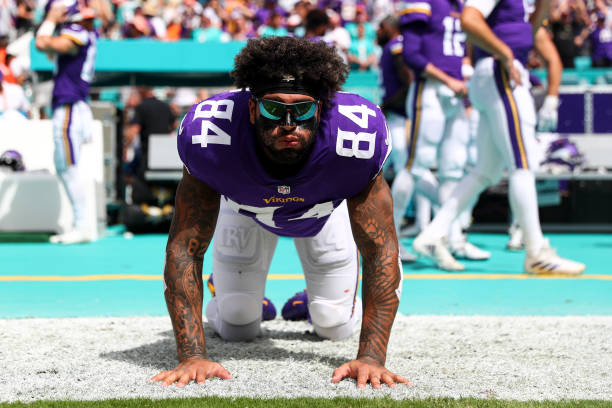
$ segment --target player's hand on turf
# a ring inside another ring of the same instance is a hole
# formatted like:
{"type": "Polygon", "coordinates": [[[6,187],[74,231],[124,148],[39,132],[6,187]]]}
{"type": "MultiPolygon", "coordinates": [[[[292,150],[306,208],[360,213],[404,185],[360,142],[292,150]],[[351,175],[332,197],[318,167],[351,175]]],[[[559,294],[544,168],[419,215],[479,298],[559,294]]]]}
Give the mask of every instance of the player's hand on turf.
{"type": "Polygon", "coordinates": [[[217,377],[223,379],[232,379],[230,374],[221,364],[209,360],[192,358],[181,362],[177,367],[172,370],[164,371],[151,378],[151,381],[159,381],[162,385],[167,386],[177,383],[177,387],[181,388],[185,386],[192,380],[199,384],[203,384],[207,378],[212,378],[217,377]]]}
{"type": "Polygon", "coordinates": [[[357,380],[357,387],[362,389],[366,387],[367,382],[370,382],[373,388],[378,389],[382,388],[381,384],[385,384],[390,387],[396,387],[397,383],[412,385],[409,381],[401,376],[391,372],[374,360],[369,358],[362,358],[345,363],[335,370],[332,377],[332,383],[339,383],[343,378],[349,377],[357,380]]]}

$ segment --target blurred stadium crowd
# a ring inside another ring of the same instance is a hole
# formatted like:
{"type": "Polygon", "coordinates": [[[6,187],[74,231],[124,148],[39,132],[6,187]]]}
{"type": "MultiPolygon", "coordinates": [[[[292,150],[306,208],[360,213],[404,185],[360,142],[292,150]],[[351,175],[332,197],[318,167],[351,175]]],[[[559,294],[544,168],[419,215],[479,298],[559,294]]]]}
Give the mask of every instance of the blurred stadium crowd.
{"type": "MultiPolygon", "coordinates": [[[[259,36],[281,35],[318,36],[335,45],[354,70],[376,70],[380,52],[376,39],[376,27],[385,16],[401,9],[403,2],[396,0],[147,0],[90,0],[97,13],[96,26],[100,37],[109,39],[150,38],[165,41],[188,39],[199,41],[238,41],[259,36]]],[[[597,67],[612,67],[612,0],[553,0],[548,25],[549,32],[558,50],[565,68],[573,68],[577,57],[590,57],[590,65],[597,67]]],[[[47,0],[0,0],[0,69],[5,83],[22,85],[30,79],[29,59],[22,55],[27,46],[32,34],[43,19],[47,0]]],[[[543,68],[543,61],[535,53],[530,60],[530,68],[543,68]]],[[[26,96],[32,101],[32,91],[26,87],[26,96]]]]}
{"type": "MultiPolygon", "coordinates": [[[[91,4],[97,11],[96,25],[101,38],[115,39],[132,38],[151,38],[166,41],[189,39],[200,41],[222,41],[243,40],[257,36],[286,35],[303,36],[307,34],[307,15],[315,10],[325,11],[325,15],[311,14],[311,24],[325,24],[326,28],[321,35],[330,43],[334,43],[351,63],[353,69],[373,69],[376,65],[378,49],[376,42],[376,27],[385,16],[401,9],[403,2],[396,0],[91,0],[91,4]]],[[[592,56],[592,66],[612,66],[612,0],[553,0],[548,27],[566,68],[574,67],[574,58],[578,56],[592,56]]],[[[28,69],[11,59],[11,54],[6,52],[7,45],[28,32],[33,32],[36,26],[42,21],[47,0],[2,0],[0,8],[0,67],[7,82],[23,83],[28,69]]],[[[537,67],[539,63],[535,58],[531,63],[537,67]]]]}

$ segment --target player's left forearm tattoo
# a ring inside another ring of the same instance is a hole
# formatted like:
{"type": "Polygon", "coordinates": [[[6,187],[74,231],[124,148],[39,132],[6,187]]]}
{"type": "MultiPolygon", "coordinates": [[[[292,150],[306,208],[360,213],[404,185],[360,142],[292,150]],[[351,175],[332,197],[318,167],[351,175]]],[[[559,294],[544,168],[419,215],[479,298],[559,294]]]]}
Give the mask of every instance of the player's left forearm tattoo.
{"type": "Polygon", "coordinates": [[[363,319],[359,345],[358,358],[371,358],[383,365],[385,364],[387,347],[391,328],[400,302],[396,292],[401,281],[398,260],[398,242],[393,222],[392,205],[392,200],[389,188],[385,180],[379,174],[365,191],[348,200],[351,222],[354,238],[363,258],[363,319]]]}

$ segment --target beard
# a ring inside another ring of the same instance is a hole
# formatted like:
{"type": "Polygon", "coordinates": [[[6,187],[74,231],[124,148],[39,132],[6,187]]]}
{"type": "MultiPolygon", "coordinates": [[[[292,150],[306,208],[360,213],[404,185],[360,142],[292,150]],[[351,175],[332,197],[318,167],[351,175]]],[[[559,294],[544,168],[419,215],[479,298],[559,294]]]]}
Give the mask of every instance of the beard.
{"type": "Polygon", "coordinates": [[[317,121],[306,121],[289,131],[280,126],[275,122],[268,121],[264,118],[258,117],[255,124],[257,146],[260,153],[260,158],[264,164],[268,164],[276,166],[292,166],[301,165],[309,156],[314,144],[315,136],[318,125],[317,121]],[[290,137],[291,143],[284,142],[290,137]]]}

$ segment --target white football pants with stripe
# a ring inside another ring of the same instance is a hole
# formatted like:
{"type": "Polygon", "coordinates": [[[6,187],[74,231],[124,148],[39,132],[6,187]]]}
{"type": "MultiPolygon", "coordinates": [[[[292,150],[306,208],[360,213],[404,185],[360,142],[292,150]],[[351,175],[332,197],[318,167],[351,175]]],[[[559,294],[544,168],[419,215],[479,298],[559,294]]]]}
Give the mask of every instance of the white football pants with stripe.
{"type": "Polygon", "coordinates": [[[536,166],[529,152],[536,148],[535,134],[536,116],[533,100],[529,90],[528,71],[517,60],[514,65],[521,71],[522,85],[510,83],[508,74],[501,64],[490,57],[481,60],[476,64],[474,74],[468,83],[469,95],[471,101],[480,114],[477,136],[478,157],[476,166],[457,186],[449,199],[441,209],[426,231],[426,235],[436,237],[445,236],[451,222],[478,196],[483,189],[499,180],[504,170],[508,170],[509,184],[509,199],[512,210],[525,233],[526,247],[532,251],[537,253],[544,243],[540,225],[534,175],[531,169],[536,166]]]}
{"type": "Polygon", "coordinates": [[[91,132],[93,119],[91,111],[86,102],[79,101],[73,104],[61,105],[54,110],[53,117],[54,161],[57,173],[64,186],[73,208],[74,224],[75,229],[85,229],[88,218],[87,213],[87,198],[83,181],[79,172],[81,145],[90,141],[92,136],[91,132]]]}

